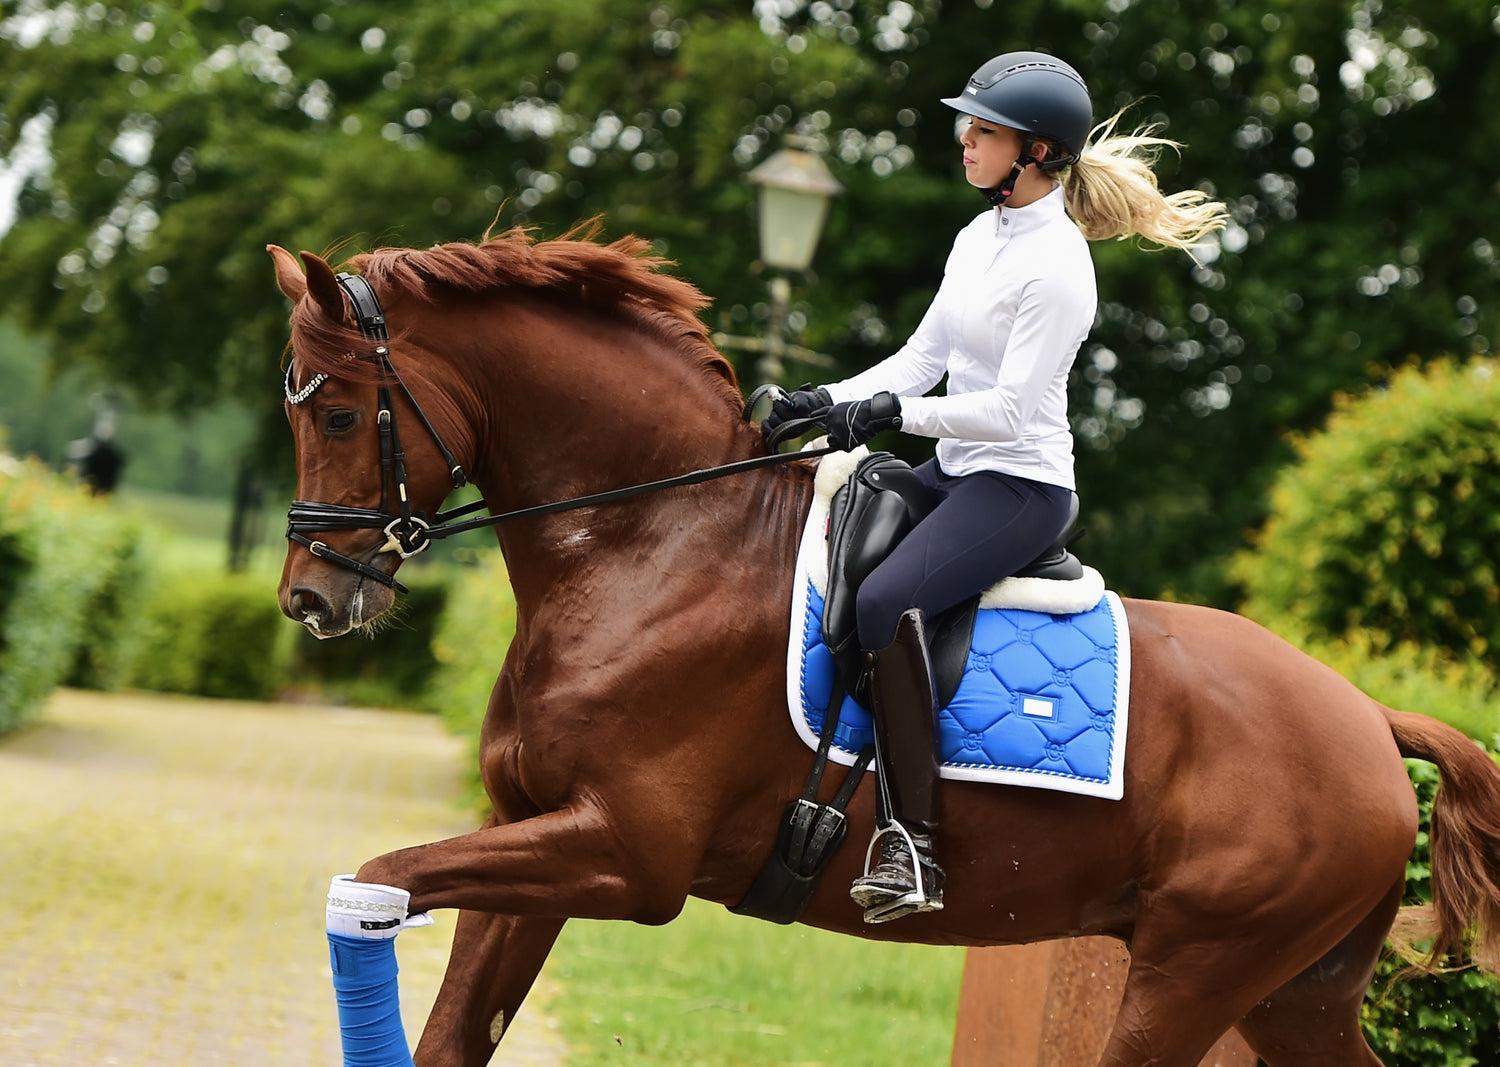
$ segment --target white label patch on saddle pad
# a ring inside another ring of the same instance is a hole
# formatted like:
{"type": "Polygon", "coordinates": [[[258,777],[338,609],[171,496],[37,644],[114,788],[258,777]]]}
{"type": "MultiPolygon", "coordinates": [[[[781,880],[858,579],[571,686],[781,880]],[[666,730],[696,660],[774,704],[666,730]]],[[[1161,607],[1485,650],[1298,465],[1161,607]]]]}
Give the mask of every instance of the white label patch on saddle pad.
{"type": "MultiPolygon", "coordinates": [[[[939,751],[943,778],[1038,787],[1112,799],[1121,798],[1129,699],[1129,633],[1123,606],[1096,571],[1088,567],[1077,581],[1009,578],[982,594],[972,643],[957,694],[939,714],[939,751]]],[[[851,453],[830,455],[821,461],[814,499],[801,540],[794,578],[788,658],[788,701],[794,727],[807,745],[816,748],[834,683],[833,659],[821,638],[821,616],[827,581],[826,531],[831,497],[867,453],[862,447],[851,453]]],[[[871,739],[871,716],[848,696],[840,711],[830,758],[849,766],[871,739]]]]}

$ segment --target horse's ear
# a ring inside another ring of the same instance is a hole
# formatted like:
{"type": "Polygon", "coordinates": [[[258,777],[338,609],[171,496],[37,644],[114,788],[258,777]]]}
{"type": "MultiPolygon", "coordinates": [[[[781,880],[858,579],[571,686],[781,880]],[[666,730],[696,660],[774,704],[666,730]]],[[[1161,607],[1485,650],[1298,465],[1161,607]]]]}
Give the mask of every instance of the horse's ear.
{"type": "Polygon", "coordinates": [[[345,309],[343,292],[332,269],[324,259],[312,252],[302,251],[300,256],[306,269],[306,283],[307,291],[328,317],[336,322],[341,322],[345,315],[345,309]]]}
{"type": "Polygon", "coordinates": [[[294,257],[285,249],[270,243],[266,249],[273,259],[278,287],[294,303],[300,300],[307,290],[306,281],[294,257]]]}

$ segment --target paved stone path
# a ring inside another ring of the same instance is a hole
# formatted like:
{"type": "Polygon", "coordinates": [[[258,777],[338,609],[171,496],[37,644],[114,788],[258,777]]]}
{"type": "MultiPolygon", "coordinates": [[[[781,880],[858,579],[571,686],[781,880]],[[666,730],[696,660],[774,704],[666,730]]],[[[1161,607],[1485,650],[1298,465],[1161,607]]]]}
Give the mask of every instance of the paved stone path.
{"type": "MultiPolygon", "coordinates": [[[[37,725],[0,741],[0,1060],[2,1067],[277,1067],[337,1067],[342,1060],[322,922],[328,878],[384,851],[466,831],[475,821],[455,805],[464,746],[429,717],[406,714],[62,691],[37,725]]],[[[406,931],[398,942],[404,1021],[414,1045],[441,978],[456,913],[440,911],[436,927],[406,931]]],[[[555,1067],[567,1059],[560,1038],[532,996],[494,1062],[555,1067]]]]}

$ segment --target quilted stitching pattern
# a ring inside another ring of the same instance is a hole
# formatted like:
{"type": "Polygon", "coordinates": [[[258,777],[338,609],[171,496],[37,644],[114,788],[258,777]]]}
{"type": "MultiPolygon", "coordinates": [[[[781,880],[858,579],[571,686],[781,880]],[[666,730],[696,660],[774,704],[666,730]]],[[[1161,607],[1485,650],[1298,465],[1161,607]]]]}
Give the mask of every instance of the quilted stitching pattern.
{"type": "MultiPolygon", "coordinates": [[[[1115,615],[1119,603],[1109,595],[1087,613],[1060,616],[1008,609],[979,611],[965,673],[953,701],[939,713],[939,746],[945,776],[1093,792],[1061,784],[1065,782],[1106,784],[1118,763],[1116,745],[1124,746],[1122,686],[1120,676],[1122,660],[1115,615]]],[[[802,642],[801,711],[815,736],[820,730],[833,679],[832,657],[820,639],[822,598],[810,588],[803,623],[802,642]]],[[[855,753],[871,742],[870,714],[846,697],[834,744],[855,753]]]]}

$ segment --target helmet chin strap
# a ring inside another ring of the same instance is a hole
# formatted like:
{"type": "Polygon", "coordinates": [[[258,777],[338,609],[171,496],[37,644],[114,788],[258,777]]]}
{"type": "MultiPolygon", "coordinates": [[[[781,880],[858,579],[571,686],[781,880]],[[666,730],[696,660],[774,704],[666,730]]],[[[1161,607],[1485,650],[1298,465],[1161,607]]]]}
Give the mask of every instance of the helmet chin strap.
{"type": "Polygon", "coordinates": [[[1023,139],[1019,154],[1010,172],[998,187],[984,188],[980,190],[992,206],[997,207],[1003,206],[1012,194],[1015,184],[1027,166],[1041,163],[1040,159],[1033,153],[1038,139],[1027,134],[1023,139]]]}

